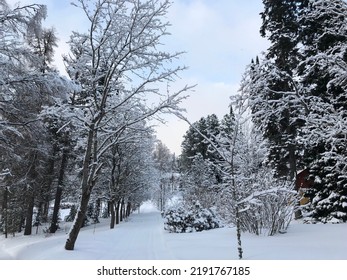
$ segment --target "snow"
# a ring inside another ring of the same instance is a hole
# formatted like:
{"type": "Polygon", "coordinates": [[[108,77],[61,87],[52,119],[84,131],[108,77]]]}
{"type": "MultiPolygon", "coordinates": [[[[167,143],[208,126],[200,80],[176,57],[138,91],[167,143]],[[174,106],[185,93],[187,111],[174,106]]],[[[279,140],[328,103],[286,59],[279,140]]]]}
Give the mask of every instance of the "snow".
{"type": "MultiPolygon", "coordinates": [[[[108,220],[104,220],[99,224],[82,228],[75,247],[75,251],[65,251],[64,246],[70,224],[61,223],[61,229],[54,235],[34,234],[30,236],[0,237],[0,259],[7,260],[234,260],[238,258],[237,253],[236,234],[235,229],[229,227],[200,232],[178,234],[166,232],[163,225],[163,220],[158,210],[150,203],[145,203],[138,212],[134,213],[125,221],[116,226],[113,230],[109,229],[108,220]]],[[[242,240],[245,260],[347,260],[347,224],[304,224],[294,221],[290,226],[287,233],[274,236],[257,236],[250,234],[242,234],[242,240]]]]}

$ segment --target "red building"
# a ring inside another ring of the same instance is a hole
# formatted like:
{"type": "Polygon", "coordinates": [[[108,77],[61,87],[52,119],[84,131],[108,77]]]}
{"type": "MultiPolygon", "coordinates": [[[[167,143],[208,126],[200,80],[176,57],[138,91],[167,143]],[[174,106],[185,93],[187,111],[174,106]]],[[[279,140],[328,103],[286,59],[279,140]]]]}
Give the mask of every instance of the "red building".
{"type": "Polygon", "coordinates": [[[310,179],[310,174],[308,169],[305,169],[297,173],[296,180],[295,188],[298,192],[298,193],[302,195],[302,197],[300,200],[300,204],[303,205],[309,202],[310,201],[310,197],[307,195],[304,194],[308,192],[307,191],[313,188],[314,188],[314,181],[311,177],[310,179]]]}

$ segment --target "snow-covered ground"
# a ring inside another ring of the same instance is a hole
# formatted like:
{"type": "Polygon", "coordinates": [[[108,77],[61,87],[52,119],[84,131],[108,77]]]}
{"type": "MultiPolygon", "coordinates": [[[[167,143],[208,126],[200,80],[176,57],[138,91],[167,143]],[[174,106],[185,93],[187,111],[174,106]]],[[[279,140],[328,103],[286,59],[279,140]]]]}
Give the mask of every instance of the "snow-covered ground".
{"type": "MultiPolygon", "coordinates": [[[[34,234],[30,236],[0,237],[0,259],[15,260],[99,260],[228,260],[237,259],[236,240],[235,228],[224,228],[196,233],[177,234],[165,232],[163,228],[163,223],[160,213],[149,203],[142,206],[140,213],[133,213],[126,222],[117,225],[115,229],[110,230],[107,219],[98,224],[81,229],[74,251],[65,251],[64,247],[69,225],[61,225],[62,229],[54,235],[34,234]]],[[[347,224],[304,224],[293,222],[287,233],[270,237],[266,236],[257,236],[249,234],[243,234],[242,239],[245,260],[347,260],[347,224]]]]}

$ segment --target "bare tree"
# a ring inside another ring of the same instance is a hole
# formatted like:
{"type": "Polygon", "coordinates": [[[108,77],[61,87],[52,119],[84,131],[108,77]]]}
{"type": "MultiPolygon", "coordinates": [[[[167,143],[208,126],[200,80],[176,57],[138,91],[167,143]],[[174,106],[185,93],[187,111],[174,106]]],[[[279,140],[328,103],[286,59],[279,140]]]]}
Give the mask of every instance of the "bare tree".
{"type": "Polygon", "coordinates": [[[154,116],[158,113],[169,113],[180,109],[178,105],[183,98],[182,94],[188,90],[187,86],[174,93],[160,91],[160,84],[173,82],[175,77],[186,67],[176,67],[170,68],[170,63],[179,57],[181,53],[168,53],[159,50],[160,41],[163,36],[167,35],[168,22],[161,22],[170,7],[170,1],[107,0],[91,2],[84,0],[79,0],[74,4],[84,12],[89,23],[89,30],[85,34],[74,32],[70,40],[71,54],[65,58],[68,73],[79,87],[73,97],[76,115],[83,125],[86,136],[86,144],[81,175],[81,198],[79,208],[64,248],[72,251],[84,219],[89,200],[99,174],[103,167],[100,157],[114,145],[122,131],[139,122],[154,116]],[[115,124],[111,120],[120,114],[124,115],[123,121],[115,124]],[[135,110],[137,114],[127,113],[135,110]]]}
{"type": "Polygon", "coordinates": [[[213,137],[212,139],[203,133],[196,127],[185,117],[181,114],[177,114],[180,118],[184,120],[204,138],[209,144],[211,149],[217,153],[220,158],[220,163],[216,167],[221,171],[227,186],[228,193],[232,194],[230,202],[235,219],[234,220],[236,227],[238,250],[238,258],[242,260],[243,254],[241,235],[242,231],[241,224],[240,209],[241,205],[238,203],[242,197],[237,178],[240,175],[238,171],[238,153],[241,143],[240,139],[241,129],[247,120],[247,117],[245,120],[245,112],[247,111],[247,107],[243,104],[242,100],[237,100],[237,108],[238,110],[235,115],[234,128],[231,133],[221,134],[217,135],[217,137],[213,137]]]}
{"type": "Polygon", "coordinates": [[[248,111],[248,100],[241,94],[232,98],[235,109],[235,116],[232,129],[222,129],[220,133],[213,138],[209,137],[203,133],[183,116],[179,115],[209,143],[209,149],[213,150],[219,157],[219,161],[214,163],[214,167],[219,170],[222,177],[222,196],[220,192],[219,206],[219,210],[223,216],[229,219],[236,227],[237,249],[239,258],[243,259],[243,250],[241,237],[242,231],[248,231],[259,234],[261,230],[268,231],[269,236],[285,230],[291,220],[292,214],[292,206],[289,204],[294,201],[292,189],[293,184],[286,182],[280,182],[275,180],[269,168],[264,168],[262,164],[265,157],[264,150],[261,145],[248,130],[252,131],[249,120],[250,115],[248,111]]]}

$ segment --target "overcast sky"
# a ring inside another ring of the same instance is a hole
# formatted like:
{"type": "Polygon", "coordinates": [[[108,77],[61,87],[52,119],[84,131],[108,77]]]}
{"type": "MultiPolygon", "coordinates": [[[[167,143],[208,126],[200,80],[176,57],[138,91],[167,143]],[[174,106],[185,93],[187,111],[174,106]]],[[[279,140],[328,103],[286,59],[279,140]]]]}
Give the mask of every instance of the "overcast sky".
{"type": "MultiPolygon", "coordinates": [[[[165,40],[167,47],[171,50],[187,52],[182,56],[181,63],[190,68],[181,74],[181,78],[177,83],[177,88],[187,84],[191,85],[197,84],[196,88],[182,105],[187,111],[187,117],[192,122],[197,121],[202,117],[214,113],[220,118],[228,112],[229,97],[237,92],[245,68],[255,56],[266,50],[268,45],[265,39],[260,37],[259,30],[261,23],[260,13],[263,8],[261,0],[174,0],[168,15],[168,19],[172,25],[170,29],[171,36],[165,40]]],[[[83,17],[79,10],[70,4],[72,0],[6,0],[12,5],[18,2],[22,4],[35,3],[41,3],[47,5],[48,11],[48,16],[45,22],[46,27],[54,26],[58,34],[59,40],[59,48],[56,53],[56,65],[59,69],[63,68],[61,55],[69,52],[67,43],[72,30],[84,30],[83,17]]],[[[180,146],[184,135],[188,128],[187,124],[173,116],[167,118],[167,124],[157,128],[157,136],[173,153],[180,154],[180,146]]]]}

